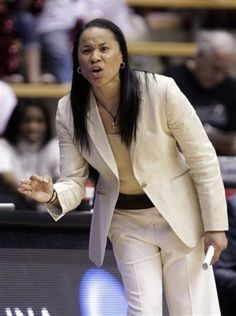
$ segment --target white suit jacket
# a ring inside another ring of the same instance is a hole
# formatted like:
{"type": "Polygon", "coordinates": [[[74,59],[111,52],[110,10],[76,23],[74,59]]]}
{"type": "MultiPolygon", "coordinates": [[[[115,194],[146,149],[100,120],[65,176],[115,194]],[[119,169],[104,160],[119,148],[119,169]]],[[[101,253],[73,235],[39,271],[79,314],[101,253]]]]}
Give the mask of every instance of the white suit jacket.
{"type": "MultiPolygon", "coordinates": [[[[224,188],[216,154],[194,109],[172,79],[161,75],[148,75],[148,91],[144,81],[144,74],[140,73],[142,99],[136,139],[131,142],[130,154],[135,177],[147,195],[181,240],[187,245],[191,247],[195,246],[203,235],[204,231],[228,230],[228,223],[224,188]],[[176,141],[181,148],[182,154],[177,150],[176,141]]],[[[88,114],[88,130],[90,147],[90,152],[81,148],[74,140],[74,128],[69,96],[65,96],[59,101],[56,119],[56,125],[59,141],[61,160],[60,164],[61,172],[61,177],[54,186],[57,192],[63,211],[61,215],[50,214],[57,220],[69,211],[76,207],[84,196],[85,188],[85,181],[88,175],[88,163],[92,165],[100,174],[96,189],[94,210],[91,223],[89,253],[90,259],[98,266],[102,264],[104,256],[108,232],[119,190],[119,178],[116,163],[103,126],[96,104],[94,96],[91,92],[90,96],[91,108],[88,114]]]]}

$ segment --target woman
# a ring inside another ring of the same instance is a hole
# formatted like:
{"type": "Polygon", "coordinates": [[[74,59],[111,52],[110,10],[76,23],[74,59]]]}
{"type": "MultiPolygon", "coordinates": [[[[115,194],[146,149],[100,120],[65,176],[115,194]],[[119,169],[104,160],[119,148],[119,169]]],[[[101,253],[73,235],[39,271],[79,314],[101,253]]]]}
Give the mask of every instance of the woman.
{"type": "Polygon", "coordinates": [[[60,178],[54,185],[50,177],[35,175],[21,181],[20,192],[48,205],[49,211],[56,221],[79,204],[84,195],[85,182],[88,175],[88,164],[99,172],[90,237],[90,259],[98,265],[102,265],[107,237],[111,240],[117,262],[123,281],[129,308],[128,315],[162,315],[162,278],[170,314],[175,315],[220,315],[212,269],[203,272],[201,267],[206,249],[212,243],[216,249],[212,263],[218,260],[221,251],[225,248],[227,243],[224,232],[228,227],[224,189],[215,152],[205,133],[203,128],[191,105],[178,88],[172,79],[162,76],[132,71],[129,66],[127,49],[124,37],[119,28],[108,20],[97,19],[86,24],[75,39],[73,54],[74,69],[71,93],[60,100],[58,107],[56,122],[61,158],[60,162],[61,172],[60,178]]]}
{"type": "Polygon", "coordinates": [[[0,185],[1,189],[0,202],[14,202],[17,209],[34,209],[38,207],[42,208],[42,204],[36,204],[31,198],[25,197],[17,191],[19,184],[21,178],[28,177],[33,173],[44,173],[49,174],[55,181],[59,175],[59,153],[57,140],[52,138],[50,115],[48,111],[43,105],[34,103],[28,103],[26,104],[18,104],[15,108],[8,122],[4,132],[0,140],[0,185]]]}

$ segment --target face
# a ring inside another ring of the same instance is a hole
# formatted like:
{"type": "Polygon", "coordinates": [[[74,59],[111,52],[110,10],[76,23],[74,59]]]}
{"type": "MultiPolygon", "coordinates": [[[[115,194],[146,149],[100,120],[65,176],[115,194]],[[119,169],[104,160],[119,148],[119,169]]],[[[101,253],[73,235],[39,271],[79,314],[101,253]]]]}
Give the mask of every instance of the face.
{"type": "Polygon", "coordinates": [[[32,107],[27,108],[20,126],[20,132],[22,137],[26,140],[31,143],[38,143],[43,142],[43,141],[45,137],[47,128],[46,123],[45,117],[43,112],[40,108],[32,106],[32,107]]]}
{"type": "Polygon", "coordinates": [[[196,59],[195,70],[195,74],[200,85],[204,87],[205,88],[213,88],[215,87],[223,81],[225,77],[229,72],[233,62],[233,56],[228,54],[229,55],[217,53],[213,53],[215,54],[207,55],[202,55],[200,54],[196,59]]]}
{"type": "Polygon", "coordinates": [[[96,27],[92,27],[85,30],[82,34],[79,42],[78,53],[79,63],[81,70],[83,76],[90,82],[93,87],[100,87],[105,86],[112,82],[112,83],[119,82],[119,77],[120,65],[122,61],[122,56],[118,42],[115,38],[113,34],[110,30],[96,27]]]}

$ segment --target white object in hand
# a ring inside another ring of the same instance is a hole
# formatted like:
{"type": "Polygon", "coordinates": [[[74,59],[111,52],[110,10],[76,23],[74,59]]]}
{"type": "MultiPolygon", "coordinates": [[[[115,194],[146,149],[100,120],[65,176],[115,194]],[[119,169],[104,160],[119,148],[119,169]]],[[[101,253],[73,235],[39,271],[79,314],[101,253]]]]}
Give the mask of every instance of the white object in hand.
{"type": "Polygon", "coordinates": [[[214,246],[212,245],[211,244],[208,248],[208,249],[203,262],[202,267],[204,270],[208,269],[208,267],[210,264],[214,255],[214,246]]]}

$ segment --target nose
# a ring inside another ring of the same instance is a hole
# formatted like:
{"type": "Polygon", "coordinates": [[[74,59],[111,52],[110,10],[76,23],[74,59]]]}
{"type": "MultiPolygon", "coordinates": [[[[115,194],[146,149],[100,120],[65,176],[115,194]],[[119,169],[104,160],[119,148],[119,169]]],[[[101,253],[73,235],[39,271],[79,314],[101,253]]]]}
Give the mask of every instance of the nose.
{"type": "Polygon", "coordinates": [[[28,128],[29,130],[33,130],[35,131],[40,129],[42,124],[36,120],[33,120],[28,123],[28,128]]]}
{"type": "Polygon", "coordinates": [[[98,50],[93,50],[91,57],[91,62],[95,63],[96,62],[100,60],[100,55],[98,50]]]}

